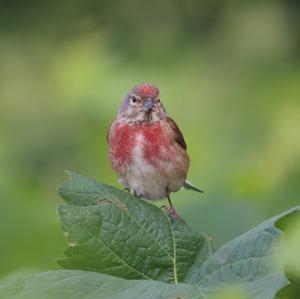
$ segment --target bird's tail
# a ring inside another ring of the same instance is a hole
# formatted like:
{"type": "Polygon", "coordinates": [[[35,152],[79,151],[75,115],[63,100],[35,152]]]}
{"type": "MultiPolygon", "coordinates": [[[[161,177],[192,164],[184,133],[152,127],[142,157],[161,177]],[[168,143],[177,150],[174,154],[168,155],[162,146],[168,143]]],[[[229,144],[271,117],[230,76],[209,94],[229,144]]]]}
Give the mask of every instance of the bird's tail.
{"type": "Polygon", "coordinates": [[[193,185],[193,184],[186,180],[183,186],[185,189],[191,190],[203,193],[205,192],[201,190],[193,185]]]}

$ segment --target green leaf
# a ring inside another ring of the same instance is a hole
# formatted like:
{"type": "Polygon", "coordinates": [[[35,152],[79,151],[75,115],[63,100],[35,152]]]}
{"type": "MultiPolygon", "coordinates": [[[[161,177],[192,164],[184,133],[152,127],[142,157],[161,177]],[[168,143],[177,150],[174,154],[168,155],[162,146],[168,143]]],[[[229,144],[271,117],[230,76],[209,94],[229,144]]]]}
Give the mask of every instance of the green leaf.
{"type": "Polygon", "coordinates": [[[288,221],[290,217],[299,216],[299,206],[268,220],[246,233],[221,247],[217,252],[213,253],[210,240],[202,234],[193,232],[187,225],[177,222],[171,221],[163,211],[150,203],[112,187],[97,182],[73,173],[69,173],[70,179],[58,189],[67,204],[59,207],[59,212],[63,229],[67,232],[70,247],[65,251],[67,258],[60,261],[61,265],[69,269],[79,269],[99,272],[130,279],[157,280],[175,284],[184,282],[196,285],[201,289],[203,294],[214,292],[223,287],[237,285],[254,298],[274,298],[276,292],[288,284],[288,280],[284,274],[283,265],[273,261],[279,250],[279,241],[284,232],[276,227],[277,222],[283,223],[288,221]]]}
{"type": "Polygon", "coordinates": [[[210,239],[202,234],[193,232],[187,225],[173,221],[160,209],[150,203],[112,187],[99,183],[70,172],[70,179],[59,188],[59,192],[66,202],[58,208],[62,226],[69,238],[69,246],[66,252],[66,258],[60,261],[61,265],[69,269],[89,270],[88,271],[68,270],[55,271],[37,274],[23,279],[10,280],[0,284],[0,298],[15,299],[19,298],[28,299],[41,298],[46,299],[75,298],[106,298],[110,299],[125,298],[207,298],[217,293],[220,299],[229,290],[236,287],[240,291],[232,293],[241,294],[256,299],[274,299],[278,290],[285,299],[285,286],[291,286],[284,272],[284,265],[276,260],[283,242],[286,228],[295,218],[299,219],[299,206],[268,220],[223,246],[213,254],[210,239]]]}
{"type": "Polygon", "coordinates": [[[176,284],[185,280],[196,261],[200,265],[212,252],[211,242],[203,234],[192,232],[189,227],[179,222],[171,221],[168,215],[152,204],[112,187],[94,181],[70,172],[70,179],[59,188],[59,192],[68,204],[60,206],[58,209],[63,229],[67,232],[70,246],[65,252],[67,258],[58,262],[67,269],[77,269],[95,271],[129,279],[140,279],[159,280],[176,284]]]}
{"type": "Polygon", "coordinates": [[[58,270],[41,273],[20,279],[8,281],[0,284],[0,298],[7,299],[131,299],[135,298],[152,299],[188,298],[195,299],[201,299],[205,298],[196,286],[185,284],[180,284],[170,287],[170,284],[156,281],[146,280],[127,280],[93,272],[74,270],[58,270]]]}
{"type": "Polygon", "coordinates": [[[300,216],[300,207],[298,206],[268,220],[257,226],[253,229],[221,247],[218,251],[208,258],[205,262],[199,269],[194,271],[188,278],[191,283],[196,283],[200,286],[215,292],[216,287],[234,285],[238,285],[250,295],[254,298],[274,298],[277,292],[289,283],[287,278],[284,273],[284,265],[278,261],[277,257],[280,249],[280,240],[284,233],[276,227],[282,220],[286,222],[300,216]]]}

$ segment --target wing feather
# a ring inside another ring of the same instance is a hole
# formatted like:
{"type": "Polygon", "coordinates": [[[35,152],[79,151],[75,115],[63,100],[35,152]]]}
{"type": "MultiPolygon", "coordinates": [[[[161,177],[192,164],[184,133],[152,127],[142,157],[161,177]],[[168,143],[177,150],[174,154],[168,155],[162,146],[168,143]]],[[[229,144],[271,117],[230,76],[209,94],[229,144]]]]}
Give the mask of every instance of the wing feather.
{"type": "Polygon", "coordinates": [[[169,117],[166,117],[166,121],[171,129],[173,134],[174,141],[176,142],[185,150],[187,149],[187,145],[186,144],[182,133],[173,119],[169,117]]]}

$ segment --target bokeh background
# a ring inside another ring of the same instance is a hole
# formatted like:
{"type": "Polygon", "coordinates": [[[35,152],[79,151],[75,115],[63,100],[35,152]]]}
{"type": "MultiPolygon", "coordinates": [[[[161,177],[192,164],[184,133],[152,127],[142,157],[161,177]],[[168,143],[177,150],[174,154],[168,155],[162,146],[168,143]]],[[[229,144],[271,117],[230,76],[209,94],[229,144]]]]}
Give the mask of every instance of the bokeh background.
{"type": "MultiPolygon", "coordinates": [[[[195,229],[213,237],[217,247],[267,218],[300,203],[300,1],[220,1],[212,0],[196,1],[140,1],[136,0],[110,1],[103,0],[43,1],[31,1],[1,1],[0,8],[0,244],[0,278],[19,269],[45,270],[59,268],[55,261],[62,256],[66,244],[55,209],[61,201],[55,189],[66,177],[63,170],[68,169],[112,185],[120,186],[108,163],[106,137],[107,131],[116,114],[121,98],[135,85],[142,82],[152,82],[160,87],[162,100],[169,113],[177,122],[184,134],[192,161],[188,178],[206,191],[204,195],[182,190],[172,197],[180,215],[195,229]]],[[[294,237],[296,244],[300,237],[294,237]]]]}

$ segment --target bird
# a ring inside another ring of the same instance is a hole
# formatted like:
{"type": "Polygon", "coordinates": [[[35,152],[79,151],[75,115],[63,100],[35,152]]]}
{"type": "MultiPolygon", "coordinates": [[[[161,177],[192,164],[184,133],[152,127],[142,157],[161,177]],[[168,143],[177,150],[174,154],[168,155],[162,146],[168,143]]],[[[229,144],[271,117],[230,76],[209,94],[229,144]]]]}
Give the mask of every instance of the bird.
{"type": "Polygon", "coordinates": [[[170,197],[170,192],[176,192],[183,187],[187,189],[199,192],[204,192],[195,186],[187,180],[187,174],[190,162],[184,137],[176,123],[167,113],[160,99],[160,91],[156,86],[150,83],[143,83],[133,87],[121,102],[116,118],[110,127],[107,136],[109,148],[109,158],[112,168],[119,177],[119,181],[132,195],[148,200],[157,200],[165,198],[169,201],[169,207],[163,206],[172,219],[184,222],[184,220],[178,215],[170,197]]]}

